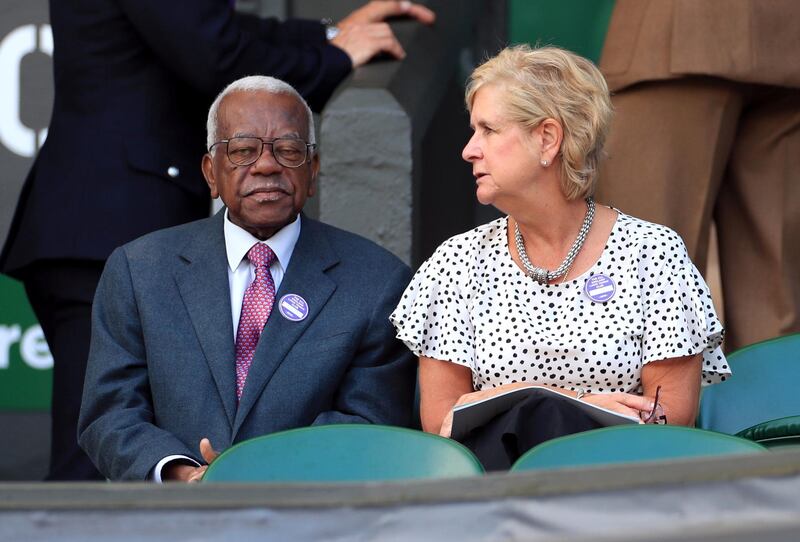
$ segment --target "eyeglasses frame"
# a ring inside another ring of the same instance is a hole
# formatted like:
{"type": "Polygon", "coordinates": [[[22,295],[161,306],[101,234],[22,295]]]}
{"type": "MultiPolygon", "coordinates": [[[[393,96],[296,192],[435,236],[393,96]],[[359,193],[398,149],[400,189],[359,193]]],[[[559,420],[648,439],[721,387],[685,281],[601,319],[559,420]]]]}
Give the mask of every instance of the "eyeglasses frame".
{"type": "Polygon", "coordinates": [[[246,167],[256,163],[263,154],[264,146],[269,145],[273,159],[281,166],[293,169],[301,167],[309,161],[317,147],[317,143],[310,143],[300,138],[286,137],[280,137],[268,139],[257,136],[236,136],[231,138],[220,140],[215,142],[207,149],[210,154],[215,146],[222,143],[226,144],[226,156],[231,163],[238,166],[246,167]],[[258,139],[262,143],[260,152],[252,162],[244,164],[238,164],[231,159],[229,153],[229,141],[236,139],[258,139]],[[294,166],[282,164],[274,152],[274,142],[283,140],[300,141],[305,144],[306,150],[306,154],[303,160],[300,164],[294,166]]]}
{"type": "Polygon", "coordinates": [[[659,403],[659,398],[660,394],[661,386],[657,386],[655,395],[653,403],[653,407],[650,413],[647,417],[643,419],[643,424],[667,424],[667,419],[664,413],[663,408],[659,403]],[[659,408],[661,410],[661,414],[659,416],[658,412],[659,408]]]}

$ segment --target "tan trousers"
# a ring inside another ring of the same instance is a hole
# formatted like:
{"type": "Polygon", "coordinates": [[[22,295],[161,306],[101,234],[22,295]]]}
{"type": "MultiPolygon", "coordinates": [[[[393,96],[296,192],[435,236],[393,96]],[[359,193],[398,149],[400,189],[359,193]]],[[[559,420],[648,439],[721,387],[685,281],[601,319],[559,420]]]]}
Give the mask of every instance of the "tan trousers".
{"type": "Polygon", "coordinates": [[[754,342],[800,330],[800,90],[738,83],[714,78],[698,77],[642,83],[619,91],[612,99],[616,112],[607,146],[609,157],[601,166],[596,200],[614,206],[631,215],[672,227],[683,237],[691,257],[701,272],[705,272],[711,221],[717,224],[721,279],[725,303],[726,347],[729,351],[754,342]]]}

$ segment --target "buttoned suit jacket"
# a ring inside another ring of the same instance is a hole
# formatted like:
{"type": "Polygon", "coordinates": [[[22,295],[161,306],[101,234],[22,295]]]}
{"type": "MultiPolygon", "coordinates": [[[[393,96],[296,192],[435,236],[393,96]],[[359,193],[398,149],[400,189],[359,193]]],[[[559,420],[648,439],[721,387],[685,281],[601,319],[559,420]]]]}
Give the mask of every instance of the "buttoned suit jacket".
{"type": "Polygon", "coordinates": [[[79,442],[103,474],[112,479],[145,479],[160,459],[176,453],[202,460],[198,448],[200,439],[207,436],[218,451],[249,438],[294,427],[345,422],[410,425],[414,391],[415,368],[413,355],[396,338],[388,319],[410,278],[410,269],[392,254],[363,238],[303,217],[300,235],[276,297],[276,303],[260,338],[239,405],[235,394],[235,346],[223,229],[224,212],[214,217],[150,234],[114,251],[107,262],[94,302],[92,340],[79,426],[79,442]],[[300,295],[308,302],[309,315],[298,323],[281,316],[277,300],[289,293],[300,295]]]}
{"type": "Polygon", "coordinates": [[[206,145],[205,121],[212,99],[229,83],[245,75],[267,74],[288,81],[318,110],[352,68],[348,55],[326,41],[324,25],[317,21],[291,19],[283,23],[235,13],[227,0],[50,0],[50,14],[54,43],[53,65],[55,89],[53,110],[48,136],[26,180],[0,260],[0,271],[24,279],[24,269],[31,263],[51,259],[103,261],[117,247],[146,233],[209,216],[208,190],[199,167],[206,145]]]}
{"type": "Polygon", "coordinates": [[[688,75],[711,76],[737,81],[788,87],[800,87],[800,55],[793,54],[800,49],[800,33],[797,28],[800,17],[800,3],[793,0],[617,0],[610,21],[600,65],[611,90],[616,91],[639,82],[677,78],[688,75]]]}

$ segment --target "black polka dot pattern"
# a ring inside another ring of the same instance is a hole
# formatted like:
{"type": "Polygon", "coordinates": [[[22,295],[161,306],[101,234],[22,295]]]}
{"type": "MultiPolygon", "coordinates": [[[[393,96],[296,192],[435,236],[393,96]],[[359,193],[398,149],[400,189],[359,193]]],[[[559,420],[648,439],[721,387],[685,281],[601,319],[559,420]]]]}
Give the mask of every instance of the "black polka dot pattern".
{"type": "Polygon", "coordinates": [[[707,285],[690,260],[681,238],[667,227],[646,222],[620,213],[600,259],[585,274],[559,284],[541,285],[527,277],[512,260],[507,243],[507,218],[501,218],[448,240],[420,267],[390,318],[400,338],[417,355],[463,364],[472,370],[474,388],[478,390],[521,381],[589,392],[621,392],[641,393],[641,368],[647,362],[703,353],[703,385],[723,381],[730,372],[720,346],[725,332],[715,313],[707,285]],[[616,293],[606,302],[593,302],[583,290],[588,277],[601,273],[615,281],[616,293]]]}

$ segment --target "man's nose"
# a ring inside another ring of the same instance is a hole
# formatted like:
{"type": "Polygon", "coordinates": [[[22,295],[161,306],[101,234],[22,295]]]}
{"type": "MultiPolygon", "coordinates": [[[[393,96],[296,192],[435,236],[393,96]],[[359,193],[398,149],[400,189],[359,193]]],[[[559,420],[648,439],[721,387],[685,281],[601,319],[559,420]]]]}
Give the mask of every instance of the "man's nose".
{"type": "Polygon", "coordinates": [[[272,146],[267,144],[263,144],[262,152],[258,159],[250,166],[251,171],[263,174],[271,174],[282,170],[284,168],[276,160],[272,151],[272,146]]]}

